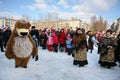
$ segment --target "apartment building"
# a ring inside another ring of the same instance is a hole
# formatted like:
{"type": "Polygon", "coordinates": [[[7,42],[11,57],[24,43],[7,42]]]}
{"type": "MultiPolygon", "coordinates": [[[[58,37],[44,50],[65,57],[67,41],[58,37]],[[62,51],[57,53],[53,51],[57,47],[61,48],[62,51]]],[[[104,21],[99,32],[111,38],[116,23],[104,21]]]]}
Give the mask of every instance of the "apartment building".
{"type": "Polygon", "coordinates": [[[67,28],[67,29],[71,27],[74,29],[76,29],[76,27],[80,28],[84,28],[86,31],[89,30],[89,25],[85,22],[80,21],[82,20],[62,20],[52,21],[48,20],[50,21],[36,21],[32,23],[31,24],[35,26],[36,26],[37,29],[52,28],[56,28],[54,29],[61,28],[59,29],[63,28],[67,28]]]}
{"type": "MultiPolygon", "coordinates": [[[[76,27],[80,28],[84,28],[86,31],[89,30],[89,26],[86,22],[82,22],[81,20],[74,19],[76,20],[60,20],[52,21],[48,20],[44,21],[35,21],[30,24],[36,26],[37,29],[51,28],[57,29],[60,28],[60,29],[63,28],[68,28],[66,29],[73,27],[71,28],[76,29],[76,27]]],[[[0,18],[0,28],[6,27],[10,27],[12,30],[14,28],[14,24],[15,24],[17,20],[10,18],[0,18]]]]}
{"type": "Polygon", "coordinates": [[[15,24],[17,20],[10,18],[0,18],[0,28],[10,27],[12,30],[14,28],[14,24],[15,24]]]}

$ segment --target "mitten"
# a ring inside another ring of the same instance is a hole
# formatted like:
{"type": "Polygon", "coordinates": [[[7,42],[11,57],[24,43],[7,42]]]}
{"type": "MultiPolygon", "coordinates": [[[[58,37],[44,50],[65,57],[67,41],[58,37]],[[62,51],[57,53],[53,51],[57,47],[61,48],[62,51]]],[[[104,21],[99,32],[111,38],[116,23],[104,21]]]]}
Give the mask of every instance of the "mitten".
{"type": "Polygon", "coordinates": [[[32,59],[33,58],[36,56],[32,55],[32,59]]]}
{"type": "Polygon", "coordinates": [[[35,61],[38,61],[39,58],[38,55],[35,57],[35,61]]]}

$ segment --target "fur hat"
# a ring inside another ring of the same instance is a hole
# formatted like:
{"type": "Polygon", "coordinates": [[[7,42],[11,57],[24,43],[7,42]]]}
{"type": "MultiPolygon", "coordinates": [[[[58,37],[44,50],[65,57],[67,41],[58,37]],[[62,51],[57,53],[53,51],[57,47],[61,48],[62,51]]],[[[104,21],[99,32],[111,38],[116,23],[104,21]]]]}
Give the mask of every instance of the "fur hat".
{"type": "Polygon", "coordinates": [[[113,31],[110,29],[109,28],[106,32],[106,33],[109,32],[110,32],[111,35],[113,31]]]}

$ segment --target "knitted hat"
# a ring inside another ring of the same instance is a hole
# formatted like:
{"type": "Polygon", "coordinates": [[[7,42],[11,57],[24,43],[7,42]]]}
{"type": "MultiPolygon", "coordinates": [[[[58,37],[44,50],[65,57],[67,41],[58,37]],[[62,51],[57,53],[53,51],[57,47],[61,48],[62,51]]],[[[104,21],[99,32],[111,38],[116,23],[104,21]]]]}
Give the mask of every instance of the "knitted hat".
{"type": "Polygon", "coordinates": [[[67,36],[67,39],[70,39],[71,37],[71,35],[69,33],[67,36]]]}

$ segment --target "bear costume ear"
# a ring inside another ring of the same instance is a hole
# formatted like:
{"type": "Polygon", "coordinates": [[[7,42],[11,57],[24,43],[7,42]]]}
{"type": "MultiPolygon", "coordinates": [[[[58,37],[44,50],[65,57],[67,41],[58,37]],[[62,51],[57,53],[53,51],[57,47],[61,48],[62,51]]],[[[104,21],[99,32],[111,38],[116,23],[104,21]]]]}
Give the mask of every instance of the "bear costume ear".
{"type": "Polygon", "coordinates": [[[28,22],[27,21],[26,25],[29,29],[30,28],[31,24],[28,22]]]}
{"type": "Polygon", "coordinates": [[[30,28],[31,24],[30,23],[25,21],[26,20],[18,20],[15,24],[15,28],[13,29],[16,29],[16,27],[19,27],[24,24],[26,25],[28,29],[30,28]]]}
{"type": "Polygon", "coordinates": [[[16,29],[16,27],[21,26],[22,25],[20,21],[18,20],[15,24],[15,28],[14,29],[16,29]]]}

